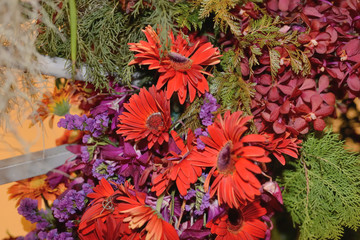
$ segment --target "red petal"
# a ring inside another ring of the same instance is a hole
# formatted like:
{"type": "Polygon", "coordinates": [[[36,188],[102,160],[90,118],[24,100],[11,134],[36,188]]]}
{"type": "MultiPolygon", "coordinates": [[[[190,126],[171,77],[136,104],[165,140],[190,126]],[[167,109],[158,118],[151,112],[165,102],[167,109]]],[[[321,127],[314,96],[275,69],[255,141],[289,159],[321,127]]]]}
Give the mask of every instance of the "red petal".
{"type": "Polygon", "coordinates": [[[284,133],[286,129],[286,127],[284,123],[281,123],[277,121],[276,120],[273,124],[273,129],[275,133],[280,134],[284,133]]]}
{"type": "Polygon", "coordinates": [[[322,131],[326,126],[326,124],[324,120],[319,118],[318,118],[314,121],[313,125],[315,130],[320,131],[322,131]]]}
{"type": "Polygon", "coordinates": [[[305,79],[302,85],[299,89],[301,90],[312,89],[310,88],[315,88],[316,85],[315,80],[308,78],[306,79],[305,79]]]}
{"type": "Polygon", "coordinates": [[[359,91],[360,89],[360,81],[359,77],[354,74],[351,74],[348,79],[347,82],[350,89],[354,91],[359,91]]]}
{"type": "Polygon", "coordinates": [[[315,112],[323,102],[323,100],[319,94],[315,94],[317,95],[313,95],[310,100],[311,102],[311,108],[312,112],[315,112]]]}
{"type": "Polygon", "coordinates": [[[308,16],[318,17],[322,17],[324,15],[320,13],[319,12],[316,8],[307,6],[303,9],[303,13],[308,16]]]}
{"type": "Polygon", "coordinates": [[[241,142],[262,142],[266,141],[266,138],[264,136],[257,134],[251,134],[244,136],[241,140],[241,142]]]}
{"type": "Polygon", "coordinates": [[[280,8],[278,9],[285,12],[289,10],[289,5],[291,1],[292,0],[279,0],[278,7],[280,8]]]}

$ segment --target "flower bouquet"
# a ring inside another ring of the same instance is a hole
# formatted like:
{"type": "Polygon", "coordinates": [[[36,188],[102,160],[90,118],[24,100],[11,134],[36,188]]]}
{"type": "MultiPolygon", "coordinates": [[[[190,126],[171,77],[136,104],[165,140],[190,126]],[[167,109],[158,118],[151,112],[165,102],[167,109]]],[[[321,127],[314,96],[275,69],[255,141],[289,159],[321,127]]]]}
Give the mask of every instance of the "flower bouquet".
{"type": "Polygon", "coordinates": [[[69,1],[56,1],[57,6],[43,3],[52,23],[65,35],[65,41],[43,22],[38,22],[39,30],[37,46],[40,53],[72,60],[73,71],[80,67],[86,67],[86,81],[58,79],[53,93],[45,95],[37,110],[31,117],[35,123],[53,115],[65,116],[56,124],[67,131],[56,143],[67,144],[74,157],[46,175],[25,181],[41,182],[32,194],[26,194],[24,180],[9,189],[12,198],[20,198],[18,212],[37,227],[22,239],[225,239],[279,239],[283,227],[294,227],[289,239],[340,239],[345,228],[356,229],[360,224],[360,159],[357,155],[344,149],[343,144],[327,125],[329,119],[346,112],[347,108],[360,93],[360,2],[355,0],[329,2],[325,0],[301,0],[240,1],[228,0],[178,1],[163,0],[77,1],[69,1]],[[69,110],[76,107],[78,114],[70,114],[69,110]]]}

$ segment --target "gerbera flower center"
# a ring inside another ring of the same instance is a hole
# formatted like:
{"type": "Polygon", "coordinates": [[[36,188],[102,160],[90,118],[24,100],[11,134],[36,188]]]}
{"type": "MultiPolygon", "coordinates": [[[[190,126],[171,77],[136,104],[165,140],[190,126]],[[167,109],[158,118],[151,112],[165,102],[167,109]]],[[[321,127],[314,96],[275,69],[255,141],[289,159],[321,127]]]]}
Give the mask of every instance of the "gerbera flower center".
{"type": "Polygon", "coordinates": [[[236,232],[237,232],[242,228],[244,220],[240,210],[234,209],[236,208],[232,208],[228,210],[228,227],[229,231],[236,232]]]}
{"type": "Polygon", "coordinates": [[[186,57],[181,54],[174,52],[170,52],[169,51],[168,56],[170,60],[170,64],[174,69],[178,71],[179,70],[187,70],[191,68],[192,64],[193,61],[190,59],[186,57]]]}
{"type": "Polygon", "coordinates": [[[160,112],[158,112],[151,114],[147,119],[146,121],[146,125],[149,129],[154,130],[160,130],[164,125],[164,121],[162,116],[160,112]]]}
{"type": "Polygon", "coordinates": [[[231,154],[232,146],[232,142],[230,141],[228,141],[222,148],[219,152],[218,154],[217,161],[217,167],[220,173],[224,174],[227,173],[232,172],[234,169],[234,165],[232,162],[231,154]]]}
{"type": "Polygon", "coordinates": [[[30,183],[29,186],[30,184],[30,188],[34,189],[44,187],[45,185],[45,178],[41,178],[37,179],[33,179],[30,183]]]}

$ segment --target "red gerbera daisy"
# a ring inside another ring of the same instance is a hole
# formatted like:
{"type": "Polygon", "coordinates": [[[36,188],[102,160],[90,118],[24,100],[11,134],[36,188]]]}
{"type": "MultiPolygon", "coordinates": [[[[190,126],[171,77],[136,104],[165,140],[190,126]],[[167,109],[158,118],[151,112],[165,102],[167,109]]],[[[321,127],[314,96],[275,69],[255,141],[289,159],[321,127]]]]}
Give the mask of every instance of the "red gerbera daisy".
{"type": "Polygon", "coordinates": [[[193,142],[195,137],[192,131],[189,129],[187,136],[187,145],[184,144],[182,139],[178,135],[175,131],[172,131],[171,134],[177,146],[181,150],[181,154],[179,155],[174,152],[170,152],[170,156],[165,160],[168,164],[167,168],[162,168],[163,171],[156,176],[152,181],[153,184],[152,191],[156,191],[156,195],[158,196],[164,192],[169,185],[170,181],[175,181],[178,189],[181,195],[185,196],[191,184],[196,182],[199,176],[201,176],[202,171],[201,167],[195,166],[192,163],[187,157],[189,153],[193,147],[193,142]]]}
{"type": "Polygon", "coordinates": [[[206,179],[204,187],[206,192],[210,183],[210,179],[213,174],[217,178],[211,183],[210,192],[211,198],[217,192],[219,204],[225,203],[232,207],[237,208],[247,200],[254,201],[255,196],[260,194],[260,183],[253,173],[261,173],[261,169],[252,161],[263,162],[271,162],[270,158],[266,157],[264,148],[254,146],[247,145],[253,142],[262,142],[267,141],[265,137],[257,134],[243,135],[248,129],[245,125],[252,118],[251,116],[241,117],[242,112],[236,112],[231,115],[229,110],[224,114],[224,120],[219,113],[216,121],[208,127],[209,137],[205,136],[200,137],[206,146],[204,150],[194,150],[189,157],[194,165],[202,167],[213,167],[206,179]]]}
{"type": "Polygon", "coordinates": [[[148,147],[152,148],[154,144],[158,143],[161,145],[164,141],[168,142],[169,138],[169,134],[168,132],[171,124],[170,107],[170,102],[167,100],[163,91],[157,92],[153,85],[148,91],[144,88],[141,89],[139,95],[133,95],[130,99],[128,104],[124,104],[124,108],[128,111],[123,113],[119,117],[120,124],[119,122],[117,133],[126,136],[125,141],[132,140],[139,141],[146,138],[148,143],[148,147]]]}
{"type": "Polygon", "coordinates": [[[159,49],[161,48],[159,37],[152,28],[149,26],[142,31],[145,33],[148,42],[142,41],[138,43],[129,43],[131,51],[138,52],[135,56],[136,58],[128,64],[130,65],[134,64],[149,65],[149,69],[157,69],[161,75],[158,80],[156,88],[158,89],[162,88],[168,82],[167,93],[167,97],[169,100],[175,90],[178,94],[179,100],[182,105],[184,103],[187,95],[187,89],[189,90],[190,102],[194,100],[197,91],[199,96],[208,90],[208,84],[203,74],[211,75],[209,73],[203,70],[203,66],[214,65],[220,62],[219,58],[220,56],[218,48],[214,48],[212,44],[208,42],[204,44],[196,43],[190,46],[184,38],[179,34],[176,39],[171,32],[170,37],[172,41],[172,45],[169,52],[164,52],[162,58],[161,58],[159,49]]]}
{"type": "MultiPolygon", "coordinates": [[[[80,221],[78,232],[80,239],[85,240],[97,239],[101,239],[103,234],[102,235],[103,228],[107,226],[106,222],[107,222],[110,217],[111,221],[116,220],[115,226],[122,222],[122,220],[126,216],[121,217],[120,213],[115,210],[117,204],[114,200],[117,195],[121,192],[118,190],[115,191],[108,181],[104,178],[102,178],[99,184],[93,188],[94,192],[87,195],[88,198],[93,198],[88,209],[84,213],[80,221]]],[[[127,228],[124,224],[123,227],[127,228]]]]}
{"type": "Polygon", "coordinates": [[[216,240],[247,240],[251,239],[253,240],[260,239],[264,239],[267,228],[265,223],[259,220],[259,217],[266,215],[266,209],[262,208],[258,202],[251,202],[244,206],[239,209],[231,208],[227,210],[224,214],[217,218],[207,223],[206,227],[211,228],[211,233],[217,234],[216,240]]]}
{"type": "Polygon", "coordinates": [[[163,219],[160,214],[149,206],[145,204],[145,198],[140,199],[138,198],[128,197],[120,197],[117,199],[123,202],[119,207],[120,212],[128,215],[129,216],[123,220],[128,223],[130,229],[133,229],[133,231],[140,231],[140,234],[145,235],[147,240],[178,240],[179,238],[177,233],[174,227],[163,219]]]}

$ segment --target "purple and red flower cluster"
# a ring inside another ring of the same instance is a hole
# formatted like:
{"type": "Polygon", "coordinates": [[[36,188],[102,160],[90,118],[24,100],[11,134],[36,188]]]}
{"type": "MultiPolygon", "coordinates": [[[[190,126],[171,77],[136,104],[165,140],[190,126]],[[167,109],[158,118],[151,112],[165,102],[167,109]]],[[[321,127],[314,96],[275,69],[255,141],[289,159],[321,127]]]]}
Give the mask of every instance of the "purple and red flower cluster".
{"type": "MultiPolygon", "coordinates": [[[[19,213],[40,226],[30,235],[37,239],[208,239],[215,236],[218,240],[243,239],[270,239],[272,224],[270,219],[283,203],[280,186],[270,177],[275,164],[268,164],[275,160],[285,165],[287,160],[298,158],[301,140],[308,132],[325,130],[325,117],[334,116],[338,102],[351,100],[360,95],[359,63],[360,59],[360,5],[354,0],[341,1],[337,4],[326,1],[308,1],[302,5],[300,1],[270,0],[263,4],[269,16],[280,16],[282,34],[295,34],[297,44],[285,42],[272,48],[279,55],[279,66],[275,77],[269,47],[255,45],[260,51],[258,64],[249,69],[252,53],[245,50],[239,61],[241,77],[248,86],[254,86],[250,101],[251,116],[239,110],[232,112],[222,106],[222,102],[209,93],[209,83],[205,75],[212,76],[210,67],[218,67],[221,57],[219,48],[204,39],[188,41],[180,33],[175,37],[171,31],[168,36],[169,46],[163,46],[158,33],[149,26],[143,30],[147,40],[129,44],[136,57],[129,65],[145,65],[156,76],[152,87],[132,88],[111,84],[115,91],[97,96],[95,100],[83,106],[84,115],[66,115],[57,125],[71,131],[78,129],[82,134],[77,144],[68,147],[76,156],[75,160],[68,162],[49,175],[48,180],[51,187],[64,183],[68,189],[52,203],[52,214],[39,211],[36,202],[27,198],[21,202],[19,213]],[[196,117],[199,123],[194,129],[184,129],[174,113],[173,105],[181,105],[180,109],[187,109],[198,97],[202,103],[196,117]],[[294,51],[301,52],[311,68],[306,76],[294,70],[294,51]]],[[[251,2],[243,6],[236,6],[233,14],[241,20],[241,31],[244,36],[248,34],[251,20],[260,19],[264,15],[251,2]]],[[[218,44],[224,51],[237,51],[241,45],[235,35],[228,31],[219,34],[218,44]]]]}

